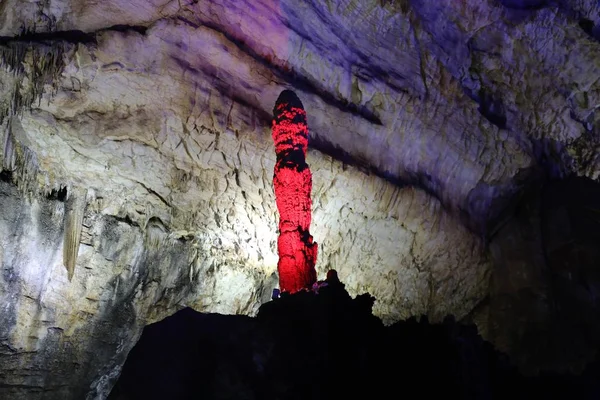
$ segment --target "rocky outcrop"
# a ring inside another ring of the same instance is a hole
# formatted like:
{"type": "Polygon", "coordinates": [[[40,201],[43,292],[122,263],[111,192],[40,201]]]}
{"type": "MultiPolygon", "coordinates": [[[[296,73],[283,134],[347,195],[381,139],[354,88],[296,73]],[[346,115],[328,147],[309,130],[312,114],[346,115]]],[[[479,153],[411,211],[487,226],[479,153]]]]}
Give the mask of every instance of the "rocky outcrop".
{"type": "Polygon", "coordinates": [[[424,398],[446,398],[472,400],[491,398],[526,400],[532,398],[595,398],[600,390],[600,360],[582,374],[553,374],[533,378],[520,375],[508,358],[479,336],[475,326],[458,323],[448,317],[442,323],[432,324],[425,318],[413,318],[385,327],[370,313],[371,299],[362,296],[352,299],[341,289],[328,286],[321,289],[318,294],[303,291],[262,305],[257,318],[203,314],[187,309],[147,327],[127,360],[120,378],[110,395],[108,400],[187,398],[220,399],[327,399],[336,398],[353,399],[398,397],[417,393],[424,398]],[[436,384],[425,384],[424,377],[431,379],[436,384]]]}
{"type": "MultiPolygon", "coordinates": [[[[142,326],[187,305],[203,312],[254,314],[276,283],[276,211],[271,176],[276,161],[269,132],[271,106],[284,88],[297,91],[308,111],[312,147],[306,155],[313,174],[313,234],[319,241],[318,275],[335,267],[352,295],[367,291],[377,298],[373,311],[387,323],[413,315],[428,314],[433,321],[450,314],[465,317],[486,297],[492,264],[486,243],[502,227],[516,195],[535,181],[572,174],[598,178],[598,3],[590,0],[570,2],[422,1],[238,1],[37,1],[1,0],[0,5],[0,143],[4,143],[2,181],[2,276],[0,296],[11,304],[0,312],[4,356],[12,360],[0,388],[15,397],[31,398],[32,390],[61,381],[72,360],[88,368],[73,375],[60,393],[103,393],[97,385],[110,386],[142,326]],[[106,332],[106,357],[95,357],[97,342],[84,339],[95,332],[106,332]],[[45,368],[62,353],[60,368],[45,368]],[[34,353],[39,367],[25,369],[34,353]],[[129,326],[121,343],[119,326],[129,326]],[[61,331],[61,339],[44,339],[61,331]],[[107,300],[88,304],[87,298],[107,300]]],[[[495,271],[508,264],[501,247],[492,252],[495,271]]]]}

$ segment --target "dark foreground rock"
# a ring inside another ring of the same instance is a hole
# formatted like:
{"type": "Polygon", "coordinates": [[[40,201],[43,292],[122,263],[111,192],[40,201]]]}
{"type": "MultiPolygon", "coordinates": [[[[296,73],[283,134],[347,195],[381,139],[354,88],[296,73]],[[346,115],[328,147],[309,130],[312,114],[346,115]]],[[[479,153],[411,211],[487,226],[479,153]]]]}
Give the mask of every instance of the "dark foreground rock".
{"type": "Polygon", "coordinates": [[[506,358],[480,337],[474,325],[462,325],[449,316],[442,324],[430,324],[425,318],[403,321],[387,327],[371,314],[372,296],[365,295],[352,299],[339,284],[322,288],[318,292],[302,292],[277,299],[263,305],[257,318],[198,313],[190,309],[185,309],[158,323],[146,327],[140,340],[131,352],[118,381],[109,398],[114,400],[141,399],[364,399],[392,398],[404,396],[428,398],[495,399],[567,398],[590,399],[600,396],[599,363],[590,364],[582,375],[543,375],[535,377],[522,377],[506,358]]]}

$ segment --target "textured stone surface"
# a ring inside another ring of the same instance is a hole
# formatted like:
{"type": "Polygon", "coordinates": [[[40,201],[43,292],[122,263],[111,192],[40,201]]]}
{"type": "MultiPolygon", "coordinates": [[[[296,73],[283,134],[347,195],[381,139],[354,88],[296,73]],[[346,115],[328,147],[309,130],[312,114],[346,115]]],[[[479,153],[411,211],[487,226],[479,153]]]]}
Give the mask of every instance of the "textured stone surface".
{"type": "Polygon", "coordinates": [[[17,398],[32,398],[32,392],[56,385],[57,398],[104,397],[142,326],[187,305],[201,311],[253,314],[276,283],[276,211],[271,180],[275,159],[269,131],[270,112],[281,89],[293,88],[308,111],[313,149],[306,156],[313,173],[313,235],[320,246],[317,273],[336,268],[352,296],[367,290],[378,299],[373,310],[387,322],[424,313],[438,320],[449,312],[462,318],[486,296],[491,263],[486,252],[486,236],[495,231],[514,195],[539,177],[575,174],[598,178],[599,81],[598,4],[592,0],[571,2],[467,1],[231,1],[0,1],[0,105],[3,176],[2,215],[2,299],[11,299],[1,311],[3,356],[13,366],[0,370],[1,389],[17,398]],[[73,237],[66,207],[87,191],[79,254],[70,284],[62,257],[65,238],[73,237]],[[72,374],[70,361],[81,366],[72,374]],[[35,33],[17,38],[23,30],[35,33]],[[62,371],[71,373],[67,384],[62,371]]]}

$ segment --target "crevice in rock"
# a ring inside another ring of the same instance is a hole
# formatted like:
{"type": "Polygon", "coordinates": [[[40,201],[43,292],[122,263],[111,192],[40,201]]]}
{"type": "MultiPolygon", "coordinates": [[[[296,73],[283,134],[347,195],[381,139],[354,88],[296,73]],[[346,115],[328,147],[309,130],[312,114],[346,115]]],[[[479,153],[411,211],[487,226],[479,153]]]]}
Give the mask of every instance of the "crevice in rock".
{"type": "Polygon", "coordinates": [[[139,181],[135,181],[138,183],[150,194],[156,196],[163,204],[169,208],[173,207],[172,206],[168,200],[167,202],[167,199],[144,183],[143,183],[139,181]]]}
{"type": "Polygon", "coordinates": [[[139,223],[131,219],[131,218],[127,213],[124,217],[113,215],[107,217],[109,217],[116,221],[135,227],[140,227],[139,223]]]}
{"type": "Polygon", "coordinates": [[[600,41],[600,27],[597,25],[591,20],[587,18],[580,18],[578,22],[578,24],[585,33],[593,39],[597,41],[600,41]]]}
{"type": "Polygon", "coordinates": [[[97,34],[103,32],[112,31],[125,33],[130,32],[136,32],[142,35],[146,34],[148,27],[141,25],[131,25],[119,24],[99,29],[93,32],[85,32],[80,30],[48,31],[40,32],[29,30],[25,30],[17,36],[0,36],[0,46],[7,46],[13,43],[26,43],[30,44],[34,43],[43,44],[47,44],[51,42],[65,42],[73,44],[88,44],[97,45],[97,34]]]}
{"type": "Polygon", "coordinates": [[[68,194],[66,186],[62,186],[57,189],[56,188],[51,190],[46,196],[47,199],[50,200],[56,201],[65,202],[68,194]]]}
{"type": "Polygon", "coordinates": [[[94,34],[88,33],[78,30],[69,30],[65,31],[39,32],[25,31],[18,35],[10,37],[4,36],[0,36],[0,46],[7,46],[13,43],[25,43],[29,44],[36,43],[59,42],[65,42],[75,44],[81,43],[86,44],[97,44],[96,39],[94,34]]]}
{"type": "Polygon", "coordinates": [[[118,24],[120,25],[115,25],[105,28],[100,29],[96,33],[108,31],[113,31],[125,33],[131,32],[135,32],[141,35],[145,35],[148,29],[148,26],[138,25],[132,25],[118,24]]]}
{"type": "Polygon", "coordinates": [[[13,173],[12,171],[3,169],[3,170],[0,171],[0,181],[6,182],[7,183],[12,183],[13,181],[13,173]]]}
{"type": "Polygon", "coordinates": [[[489,122],[501,129],[506,129],[507,125],[507,120],[505,108],[501,99],[495,96],[484,88],[481,88],[477,94],[471,96],[479,105],[478,110],[489,122]]]}
{"type": "Polygon", "coordinates": [[[578,24],[582,29],[585,32],[589,35],[591,35],[594,27],[594,22],[589,19],[585,18],[581,18],[578,22],[578,24]]]}
{"type": "Polygon", "coordinates": [[[506,7],[511,9],[524,10],[538,10],[547,7],[551,6],[553,2],[548,0],[499,0],[500,4],[506,7]]]}

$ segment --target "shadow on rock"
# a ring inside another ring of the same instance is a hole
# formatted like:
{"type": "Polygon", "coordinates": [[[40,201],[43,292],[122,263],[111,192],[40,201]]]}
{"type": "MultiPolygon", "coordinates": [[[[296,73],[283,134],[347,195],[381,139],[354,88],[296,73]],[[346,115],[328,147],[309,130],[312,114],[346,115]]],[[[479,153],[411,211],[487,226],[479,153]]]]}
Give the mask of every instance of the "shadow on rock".
{"type": "Polygon", "coordinates": [[[366,399],[408,397],[472,399],[526,399],[550,396],[554,398],[597,398],[599,391],[597,362],[582,376],[562,375],[529,378],[521,376],[506,357],[482,339],[474,325],[462,325],[449,316],[440,324],[430,324],[425,317],[411,319],[386,327],[370,312],[375,299],[367,294],[352,299],[339,281],[328,281],[314,287],[312,291],[304,291],[276,298],[262,306],[256,318],[203,314],[187,309],[146,328],[139,342],[131,352],[121,376],[110,397],[115,400],[136,399],[366,399]]]}

